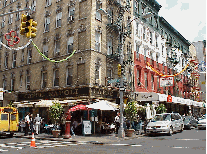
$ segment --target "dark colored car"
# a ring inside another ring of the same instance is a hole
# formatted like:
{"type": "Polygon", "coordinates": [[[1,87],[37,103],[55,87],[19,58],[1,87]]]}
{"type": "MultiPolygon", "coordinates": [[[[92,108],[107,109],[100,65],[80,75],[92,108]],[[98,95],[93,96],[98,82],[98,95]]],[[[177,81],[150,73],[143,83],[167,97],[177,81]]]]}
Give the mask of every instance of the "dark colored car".
{"type": "Polygon", "coordinates": [[[193,116],[186,116],[182,119],[184,119],[184,129],[188,129],[197,128],[198,123],[198,119],[197,121],[193,116]]]}

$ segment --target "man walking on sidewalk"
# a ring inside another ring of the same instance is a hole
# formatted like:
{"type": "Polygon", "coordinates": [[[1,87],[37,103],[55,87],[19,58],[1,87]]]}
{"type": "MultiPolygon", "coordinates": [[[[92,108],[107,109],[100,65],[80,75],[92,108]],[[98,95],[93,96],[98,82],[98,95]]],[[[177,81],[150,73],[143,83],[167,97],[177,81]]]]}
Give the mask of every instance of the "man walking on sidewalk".
{"type": "Polygon", "coordinates": [[[25,124],[26,124],[25,128],[25,132],[24,136],[27,136],[29,131],[30,117],[30,113],[27,113],[26,117],[25,118],[25,124]]]}
{"type": "Polygon", "coordinates": [[[118,130],[120,126],[120,113],[117,113],[117,117],[116,115],[114,122],[115,120],[116,126],[116,134],[118,134],[118,130]]]}

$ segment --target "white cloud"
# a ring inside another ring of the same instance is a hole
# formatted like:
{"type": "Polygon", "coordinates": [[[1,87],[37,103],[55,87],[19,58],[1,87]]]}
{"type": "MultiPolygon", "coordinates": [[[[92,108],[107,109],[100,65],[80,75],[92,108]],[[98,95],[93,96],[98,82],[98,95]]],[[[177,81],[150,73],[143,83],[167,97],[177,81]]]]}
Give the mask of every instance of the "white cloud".
{"type": "Polygon", "coordinates": [[[200,38],[201,40],[206,39],[204,35],[200,37],[197,36],[200,30],[204,29],[206,28],[202,28],[206,26],[206,1],[204,0],[197,0],[199,1],[191,0],[178,0],[176,5],[172,7],[168,6],[168,5],[166,2],[166,0],[157,0],[158,3],[162,6],[159,12],[159,15],[165,18],[168,22],[170,24],[184,37],[188,40],[192,42],[193,41],[199,41],[197,40],[193,40],[196,38],[200,38]],[[189,9],[185,10],[181,10],[183,2],[184,3],[188,3],[189,5],[189,9]],[[165,9],[168,7],[170,7],[170,9],[165,9]]]}

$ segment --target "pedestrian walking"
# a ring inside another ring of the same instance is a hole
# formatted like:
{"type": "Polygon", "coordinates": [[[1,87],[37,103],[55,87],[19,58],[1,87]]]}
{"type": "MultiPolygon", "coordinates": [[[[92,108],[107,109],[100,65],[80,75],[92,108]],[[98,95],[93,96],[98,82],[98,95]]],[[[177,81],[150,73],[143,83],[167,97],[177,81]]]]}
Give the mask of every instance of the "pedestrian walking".
{"type": "Polygon", "coordinates": [[[40,132],[40,127],[42,120],[42,119],[39,115],[38,113],[37,116],[35,118],[35,131],[37,136],[40,132]]]}
{"type": "Polygon", "coordinates": [[[75,136],[75,132],[74,132],[78,125],[78,122],[75,120],[74,120],[71,127],[71,133],[74,137],[75,136]]]}
{"type": "Polygon", "coordinates": [[[34,121],[33,114],[30,114],[30,125],[31,135],[34,131],[34,121]]]}
{"type": "Polygon", "coordinates": [[[25,134],[23,135],[27,136],[29,131],[30,117],[29,118],[30,114],[31,113],[27,113],[27,115],[25,117],[25,125],[26,123],[25,130],[25,134]]]}
{"type": "Polygon", "coordinates": [[[116,128],[116,132],[118,135],[118,130],[120,126],[120,113],[117,113],[117,117],[116,115],[114,122],[115,120],[116,128]]]}

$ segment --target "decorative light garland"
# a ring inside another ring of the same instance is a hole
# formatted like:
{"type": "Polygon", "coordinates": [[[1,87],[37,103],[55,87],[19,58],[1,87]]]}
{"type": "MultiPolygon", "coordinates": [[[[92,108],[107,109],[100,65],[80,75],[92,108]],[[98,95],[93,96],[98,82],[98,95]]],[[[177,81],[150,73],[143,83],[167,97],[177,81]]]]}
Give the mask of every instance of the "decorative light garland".
{"type": "Polygon", "coordinates": [[[180,74],[184,71],[186,70],[189,65],[188,63],[185,67],[185,68],[178,73],[173,75],[166,75],[162,74],[153,68],[149,63],[148,61],[147,64],[154,72],[155,72],[159,75],[163,77],[171,77],[176,76],[180,74]]]}
{"type": "Polygon", "coordinates": [[[34,45],[34,43],[31,39],[31,43],[32,42],[34,46],[40,54],[40,55],[46,59],[51,62],[56,62],[56,63],[65,61],[72,57],[76,51],[75,49],[71,54],[72,55],[70,55],[66,58],[61,60],[55,61],[57,60],[52,60],[45,55],[41,52],[40,51],[38,47],[37,47],[35,43],[34,45]]]}
{"type": "Polygon", "coordinates": [[[0,41],[1,46],[2,45],[6,48],[10,50],[20,50],[25,48],[30,45],[30,44],[32,40],[33,39],[30,39],[27,44],[21,47],[15,48],[11,48],[4,44],[4,43],[0,41]]]}

